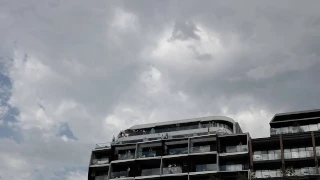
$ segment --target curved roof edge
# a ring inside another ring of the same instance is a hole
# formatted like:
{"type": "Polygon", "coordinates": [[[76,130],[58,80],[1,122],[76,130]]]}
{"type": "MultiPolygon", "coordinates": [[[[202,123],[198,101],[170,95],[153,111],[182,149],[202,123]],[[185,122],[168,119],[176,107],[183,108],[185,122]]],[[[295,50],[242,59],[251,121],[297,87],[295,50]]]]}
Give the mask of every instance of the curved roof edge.
{"type": "Polygon", "coordinates": [[[231,118],[224,116],[209,116],[207,117],[193,118],[187,119],[177,120],[161,122],[147,124],[135,125],[127,129],[128,130],[140,129],[147,128],[152,128],[152,127],[168,125],[175,124],[179,124],[184,123],[201,121],[206,122],[204,121],[218,120],[230,122],[230,123],[235,124],[236,122],[231,118]]]}

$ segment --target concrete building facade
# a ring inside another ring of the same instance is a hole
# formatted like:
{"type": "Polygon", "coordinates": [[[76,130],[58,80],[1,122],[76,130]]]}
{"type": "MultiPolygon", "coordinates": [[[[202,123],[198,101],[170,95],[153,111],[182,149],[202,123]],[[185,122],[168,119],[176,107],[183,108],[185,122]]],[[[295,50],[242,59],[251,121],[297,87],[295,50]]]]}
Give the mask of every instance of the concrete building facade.
{"type": "Polygon", "coordinates": [[[88,180],[101,180],[118,179],[129,180],[133,179],[160,180],[207,180],[215,178],[225,180],[235,180],[240,175],[249,179],[253,176],[258,179],[272,178],[281,179],[283,173],[281,169],[291,168],[296,176],[311,179],[319,179],[318,157],[320,157],[320,110],[312,110],[289,113],[276,114],[270,122],[270,137],[252,139],[249,133],[243,133],[239,124],[230,118],[222,116],[215,116],[147,124],[137,125],[123,131],[111,143],[97,144],[91,155],[88,174],[88,180]]]}

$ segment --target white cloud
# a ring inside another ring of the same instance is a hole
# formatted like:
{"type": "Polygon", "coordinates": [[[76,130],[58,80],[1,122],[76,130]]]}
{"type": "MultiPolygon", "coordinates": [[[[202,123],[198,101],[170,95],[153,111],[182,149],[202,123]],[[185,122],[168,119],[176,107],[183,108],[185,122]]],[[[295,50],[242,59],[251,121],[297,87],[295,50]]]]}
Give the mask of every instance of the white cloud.
{"type": "Polygon", "coordinates": [[[66,180],[86,180],[87,178],[86,174],[85,173],[76,171],[77,172],[70,172],[67,176],[66,180]]]}

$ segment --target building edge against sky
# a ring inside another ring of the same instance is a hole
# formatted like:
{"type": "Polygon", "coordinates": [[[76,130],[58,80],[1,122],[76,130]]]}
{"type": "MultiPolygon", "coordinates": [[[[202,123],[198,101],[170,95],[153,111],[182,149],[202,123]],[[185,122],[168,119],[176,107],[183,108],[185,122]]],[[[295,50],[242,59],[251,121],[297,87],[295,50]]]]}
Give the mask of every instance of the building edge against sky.
{"type": "Polygon", "coordinates": [[[314,179],[320,179],[318,159],[320,155],[320,110],[313,110],[276,114],[270,122],[270,137],[252,139],[249,133],[243,133],[238,123],[232,119],[224,116],[213,116],[155,123],[136,125],[122,132],[109,143],[97,144],[91,155],[88,174],[88,179],[93,180],[122,179],[155,179],[198,180],[208,179],[212,176],[222,179],[235,179],[239,173],[250,178],[252,174],[257,178],[261,179],[270,177],[276,179],[282,176],[281,169],[291,167],[294,171],[294,175],[314,179]]]}

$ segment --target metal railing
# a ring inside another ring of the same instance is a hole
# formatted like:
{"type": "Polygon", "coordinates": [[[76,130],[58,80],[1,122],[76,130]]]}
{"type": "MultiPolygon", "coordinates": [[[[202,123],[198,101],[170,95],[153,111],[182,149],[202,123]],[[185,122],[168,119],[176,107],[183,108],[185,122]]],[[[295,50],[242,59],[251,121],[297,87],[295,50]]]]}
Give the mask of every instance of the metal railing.
{"type": "Polygon", "coordinates": [[[235,146],[226,146],[226,153],[230,153],[241,152],[247,152],[248,150],[248,146],[246,145],[237,145],[235,146]]]}
{"type": "Polygon", "coordinates": [[[207,171],[217,171],[217,164],[204,164],[200,165],[196,165],[196,172],[207,171]]]}
{"type": "Polygon", "coordinates": [[[149,176],[156,175],[160,175],[160,168],[155,168],[151,169],[143,169],[141,172],[141,176],[149,176]]]}
{"type": "Polygon", "coordinates": [[[108,175],[99,175],[101,176],[97,176],[96,175],[95,180],[108,180],[108,175]]]}
{"type": "Polygon", "coordinates": [[[130,177],[129,176],[129,171],[120,171],[118,172],[111,172],[111,179],[118,178],[130,177]]]}
{"type": "Polygon", "coordinates": [[[92,160],[92,164],[95,165],[108,164],[109,162],[109,158],[101,158],[97,159],[94,159],[92,160]]]}
{"type": "Polygon", "coordinates": [[[193,153],[197,153],[210,152],[211,150],[209,145],[205,145],[207,146],[195,146],[190,148],[190,152],[193,153]]]}
{"type": "Polygon", "coordinates": [[[139,151],[138,154],[138,158],[155,157],[156,157],[156,151],[139,151]]]}
{"type": "Polygon", "coordinates": [[[184,147],[186,148],[176,148],[168,149],[168,155],[175,155],[184,154],[188,154],[188,147],[184,147]]]}
{"type": "Polygon", "coordinates": [[[180,166],[176,166],[172,167],[167,167],[163,168],[163,174],[173,174],[182,173],[182,167],[180,166]]]}

